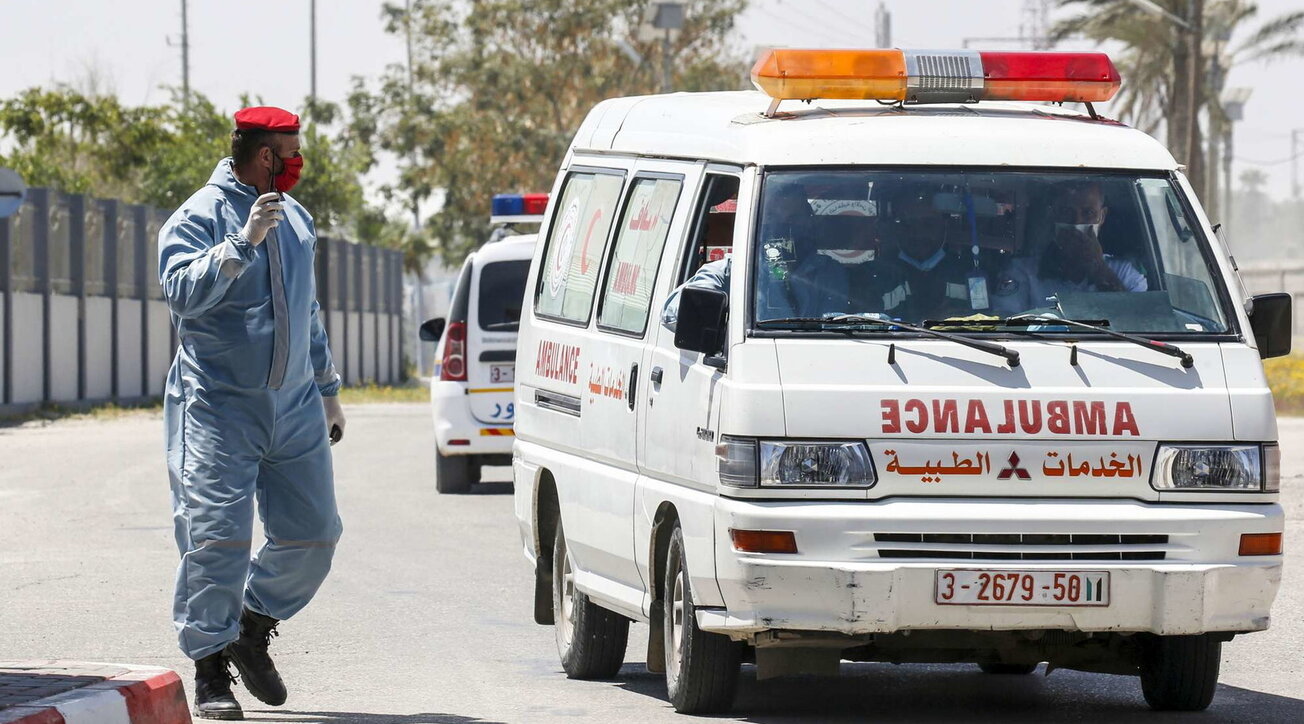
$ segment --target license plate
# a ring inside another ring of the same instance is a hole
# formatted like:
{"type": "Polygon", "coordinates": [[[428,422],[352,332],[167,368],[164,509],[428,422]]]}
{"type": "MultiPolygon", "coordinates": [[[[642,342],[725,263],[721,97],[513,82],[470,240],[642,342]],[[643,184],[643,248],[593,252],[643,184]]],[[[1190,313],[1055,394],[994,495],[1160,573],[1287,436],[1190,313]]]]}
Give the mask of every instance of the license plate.
{"type": "Polygon", "coordinates": [[[1104,571],[1029,571],[953,569],[936,571],[935,603],[947,605],[1065,606],[1108,606],[1110,602],[1109,573],[1104,571]]]}
{"type": "Polygon", "coordinates": [[[493,383],[514,383],[514,364],[506,364],[502,365],[490,365],[490,381],[493,383]]]}

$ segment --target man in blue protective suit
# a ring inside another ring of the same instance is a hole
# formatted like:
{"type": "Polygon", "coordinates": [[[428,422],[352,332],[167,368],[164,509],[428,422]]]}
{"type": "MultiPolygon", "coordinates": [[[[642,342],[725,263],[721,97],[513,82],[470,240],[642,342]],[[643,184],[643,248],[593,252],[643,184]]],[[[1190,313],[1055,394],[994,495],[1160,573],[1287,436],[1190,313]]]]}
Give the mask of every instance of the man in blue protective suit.
{"type": "Polygon", "coordinates": [[[287,692],[267,651],[277,623],[294,615],[310,601],[328,572],[341,529],[335,501],[330,443],[342,437],[345,422],[337,397],[340,384],[319,315],[314,276],[315,229],[310,214],[286,193],[296,184],[303,161],[299,153],[299,117],[279,108],[259,107],[236,112],[231,157],[220,161],[207,183],[172,215],[159,233],[159,276],[179,337],[179,347],[168,376],[165,399],[167,458],[173,501],[176,540],[180,551],[173,615],[182,650],[196,662],[196,717],[240,720],[244,715],[232,692],[228,662],[235,664],[250,692],[266,704],[282,705],[287,692]],[[266,541],[251,561],[254,508],[262,520],[266,541]]]}

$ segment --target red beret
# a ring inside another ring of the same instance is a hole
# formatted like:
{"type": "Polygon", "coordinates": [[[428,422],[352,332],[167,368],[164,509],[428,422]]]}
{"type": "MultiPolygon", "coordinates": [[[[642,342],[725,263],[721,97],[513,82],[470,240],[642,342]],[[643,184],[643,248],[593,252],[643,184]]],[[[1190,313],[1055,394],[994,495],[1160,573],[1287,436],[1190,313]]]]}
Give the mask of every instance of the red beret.
{"type": "Polygon", "coordinates": [[[300,129],[299,116],[281,108],[266,106],[243,108],[234,114],[237,130],[260,130],[284,133],[298,133],[300,129]]]}

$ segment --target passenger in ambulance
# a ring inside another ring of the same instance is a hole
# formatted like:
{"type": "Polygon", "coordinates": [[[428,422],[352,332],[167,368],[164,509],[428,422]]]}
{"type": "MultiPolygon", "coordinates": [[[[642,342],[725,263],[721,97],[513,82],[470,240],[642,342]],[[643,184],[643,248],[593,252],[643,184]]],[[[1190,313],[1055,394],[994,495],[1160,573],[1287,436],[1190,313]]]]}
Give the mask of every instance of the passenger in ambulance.
{"type": "Polygon", "coordinates": [[[1063,291],[1116,292],[1144,292],[1150,287],[1146,276],[1136,264],[1121,255],[1106,253],[1101,245],[1101,230],[1110,215],[1100,183],[1092,181],[1071,181],[1055,190],[1055,199],[1051,205],[1051,225],[1044,227],[1049,238],[1039,249],[1037,254],[1014,258],[1000,276],[992,291],[993,308],[998,314],[1008,315],[1054,305],[1053,296],[1063,291]]]}
{"type": "Polygon", "coordinates": [[[890,248],[898,249],[895,258],[904,275],[908,292],[902,310],[902,318],[913,323],[968,315],[987,308],[986,279],[970,254],[953,250],[947,243],[960,240],[958,220],[937,207],[941,190],[930,185],[906,183],[890,187],[884,197],[887,206],[885,235],[890,248]]]}
{"type": "MultiPolygon", "coordinates": [[[[848,312],[848,282],[846,272],[839,263],[819,253],[819,241],[813,225],[814,214],[802,186],[789,184],[768,192],[762,208],[759,241],[761,260],[759,268],[758,320],[798,316],[818,316],[848,312]]],[[[680,291],[687,285],[728,292],[732,269],[732,256],[705,264],[668,296],[662,311],[662,325],[674,331],[677,322],[680,291]]]]}

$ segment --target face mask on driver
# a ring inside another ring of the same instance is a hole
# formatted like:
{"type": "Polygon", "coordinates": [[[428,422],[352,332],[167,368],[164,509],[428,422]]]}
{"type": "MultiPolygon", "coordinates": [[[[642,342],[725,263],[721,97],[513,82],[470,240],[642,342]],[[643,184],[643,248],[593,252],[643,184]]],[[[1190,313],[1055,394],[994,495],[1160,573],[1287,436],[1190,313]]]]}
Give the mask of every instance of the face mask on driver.
{"type": "Polygon", "coordinates": [[[1099,231],[1101,224],[1097,223],[1080,224],[1056,223],[1055,228],[1056,233],[1066,229],[1071,229],[1094,238],[1098,238],[1099,231]]]}

